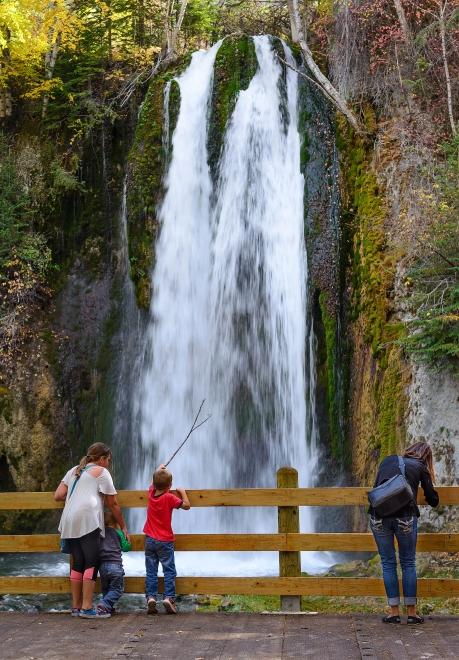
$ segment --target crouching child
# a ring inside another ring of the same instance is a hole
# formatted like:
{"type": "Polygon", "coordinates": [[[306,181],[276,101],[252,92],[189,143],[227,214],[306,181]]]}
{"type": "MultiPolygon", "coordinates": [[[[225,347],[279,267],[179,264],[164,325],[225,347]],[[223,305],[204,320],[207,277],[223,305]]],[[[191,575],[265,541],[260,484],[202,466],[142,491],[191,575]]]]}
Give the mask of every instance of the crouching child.
{"type": "Polygon", "coordinates": [[[174,550],[174,536],[171,523],[173,510],[181,508],[185,510],[190,510],[190,504],[185,489],[181,488],[176,489],[178,497],[170,492],[172,481],[172,475],[162,464],[153,474],[153,483],[150,485],[147,510],[147,519],[143,530],[145,535],[146,590],[147,608],[148,614],[157,614],[158,584],[158,567],[160,562],[164,575],[164,591],[163,606],[168,614],[177,614],[175,586],[176,572],[174,550]]]}
{"type": "Polygon", "coordinates": [[[106,511],[104,515],[105,525],[105,537],[101,539],[99,572],[101,584],[102,597],[97,607],[97,617],[107,618],[115,613],[115,606],[120,598],[124,591],[124,572],[121,551],[130,551],[131,545],[122,531],[118,526],[113,516],[110,511],[106,511]]]}

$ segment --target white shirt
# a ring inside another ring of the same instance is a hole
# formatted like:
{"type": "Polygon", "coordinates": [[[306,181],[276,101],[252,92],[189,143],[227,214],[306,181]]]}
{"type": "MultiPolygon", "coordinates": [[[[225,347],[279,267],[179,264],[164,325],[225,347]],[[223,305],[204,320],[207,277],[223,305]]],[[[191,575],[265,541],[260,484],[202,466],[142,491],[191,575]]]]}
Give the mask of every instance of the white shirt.
{"type": "Polygon", "coordinates": [[[100,475],[96,477],[91,474],[92,469],[82,472],[70,496],[75,479],[76,466],[68,471],[62,480],[68,487],[66,501],[59,525],[59,530],[62,538],[79,538],[99,528],[102,536],[105,536],[104,515],[104,500],[103,495],[117,495],[111,475],[107,469],[96,466],[98,471],[101,470],[100,475]]]}

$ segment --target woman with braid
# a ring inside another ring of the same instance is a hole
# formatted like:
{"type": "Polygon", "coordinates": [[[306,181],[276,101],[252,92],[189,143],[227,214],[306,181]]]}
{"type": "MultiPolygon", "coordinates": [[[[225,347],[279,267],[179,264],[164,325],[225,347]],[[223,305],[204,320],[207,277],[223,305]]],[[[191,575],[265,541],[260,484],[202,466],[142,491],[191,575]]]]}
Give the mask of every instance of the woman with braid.
{"type": "Polygon", "coordinates": [[[59,526],[61,538],[67,540],[73,561],[70,576],[72,599],[72,616],[91,618],[109,616],[97,612],[93,605],[93,597],[99,561],[100,538],[105,536],[104,515],[104,506],[110,510],[114,519],[129,540],[124,519],[118,503],[112,478],[107,468],[111,459],[111,449],[103,443],[95,443],[88,448],[87,453],[81,460],[78,466],[71,468],[63,478],[54,495],[56,501],[66,500],[59,526]]]}

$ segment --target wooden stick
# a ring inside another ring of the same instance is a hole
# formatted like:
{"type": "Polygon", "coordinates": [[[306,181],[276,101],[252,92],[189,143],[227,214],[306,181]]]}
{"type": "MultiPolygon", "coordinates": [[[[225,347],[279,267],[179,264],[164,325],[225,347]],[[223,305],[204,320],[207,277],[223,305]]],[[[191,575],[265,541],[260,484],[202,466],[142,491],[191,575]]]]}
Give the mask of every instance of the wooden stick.
{"type": "Polygon", "coordinates": [[[196,416],[194,420],[191,428],[184,440],[173,454],[169,460],[164,464],[164,467],[167,467],[186,442],[190,436],[192,432],[204,424],[212,415],[208,415],[203,421],[196,425],[198,419],[202,408],[205,402],[205,399],[202,401],[196,416]]]}

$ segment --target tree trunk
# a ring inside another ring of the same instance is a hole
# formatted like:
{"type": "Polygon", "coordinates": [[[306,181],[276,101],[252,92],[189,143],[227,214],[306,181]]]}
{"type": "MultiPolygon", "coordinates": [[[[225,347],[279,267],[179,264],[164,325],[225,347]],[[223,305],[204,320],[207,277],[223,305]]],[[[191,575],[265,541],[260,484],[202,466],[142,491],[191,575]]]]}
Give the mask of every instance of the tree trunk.
{"type": "Polygon", "coordinates": [[[168,45],[168,49],[166,57],[175,55],[177,46],[177,41],[184,18],[188,2],[188,0],[182,0],[179,15],[176,23],[174,28],[171,33],[170,37],[170,41],[168,45]]]}
{"type": "Polygon", "coordinates": [[[298,0],[289,0],[289,9],[292,13],[290,17],[296,31],[294,35],[292,31],[292,40],[299,44],[305,59],[307,65],[315,78],[326,95],[340,112],[344,115],[355,130],[360,134],[364,134],[365,130],[361,125],[357,118],[347,104],[345,100],[321,71],[314,59],[311,51],[306,41],[303,31],[298,8],[298,0]]]}
{"type": "MultiPolygon", "coordinates": [[[[55,66],[59,49],[61,44],[62,38],[61,32],[58,32],[50,50],[46,53],[45,58],[45,76],[46,80],[51,80],[53,76],[55,66]]],[[[49,100],[49,96],[46,92],[43,98],[42,113],[42,118],[45,117],[49,100]]]]}
{"type": "Polygon", "coordinates": [[[289,13],[291,29],[292,40],[295,44],[299,42],[299,38],[298,31],[296,25],[295,18],[294,20],[295,13],[293,5],[293,0],[287,0],[288,9],[289,13]]]}
{"type": "MultiPolygon", "coordinates": [[[[49,49],[45,56],[45,76],[46,80],[51,80],[53,76],[58,53],[62,40],[62,35],[61,31],[56,32],[56,19],[55,19],[52,26],[49,31],[48,36],[49,49]]],[[[46,92],[43,99],[42,112],[42,118],[45,117],[49,100],[49,96],[46,92]]],[[[70,11],[73,7],[73,0],[67,0],[65,3],[67,10],[70,11]]],[[[56,4],[54,1],[54,7],[56,4]]]]}
{"type": "Polygon", "coordinates": [[[400,0],[394,0],[394,3],[397,15],[400,25],[404,41],[409,48],[412,44],[412,36],[406,18],[405,12],[400,0]]]}
{"type": "Polygon", "coordinates": [[[444,4],[441,5],[439,13],[439,23],[442,51],[442,56],[445,74],[446,84],[447,100],[448,114],[453,136],[457,136],[457,127],[454,118],[452,96],[451,84],[446,47],[446,36],[445,15],[447,4],[447,0],[445,0],[444,4]]]}

